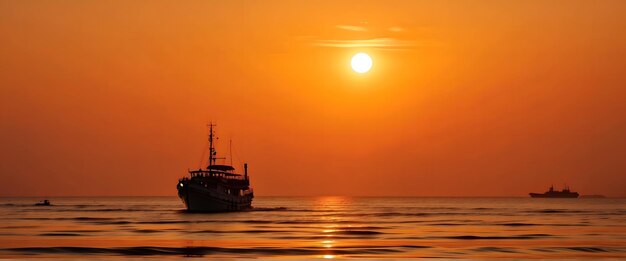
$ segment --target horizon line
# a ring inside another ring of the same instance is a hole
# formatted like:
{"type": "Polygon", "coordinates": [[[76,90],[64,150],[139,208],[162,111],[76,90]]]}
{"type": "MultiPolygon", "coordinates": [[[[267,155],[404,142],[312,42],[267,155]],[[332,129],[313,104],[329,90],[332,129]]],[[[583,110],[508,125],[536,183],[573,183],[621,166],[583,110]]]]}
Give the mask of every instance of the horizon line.
{"type": "MultiPolygon", "coordinates": [[[[532,198],[529,196],[412,196],[408,195],[404,196],[398,195],[370,195],[372,196],[364,195],[263,195],[261,196],[254,196],[262,198],[277,197],[294,198],[298,197],[305,198],[330,197],[374,198],[532,198]]],[[[0,199],[15,198],[35,198],[39,199],[44,198],[111,198],[117,197],[121,198],[140,197],[170,197],[177,198],[177,195],[67,195],[63,196],[0,196],[0,199]]],[[[625,199],[626,196],[609,196],[603,195],[603,198],[618,199],[625,199]]],[[[593,196],[593,194],[588,195],[582,195],[577,198],[586,198],[583,196],[593,196]]]]}

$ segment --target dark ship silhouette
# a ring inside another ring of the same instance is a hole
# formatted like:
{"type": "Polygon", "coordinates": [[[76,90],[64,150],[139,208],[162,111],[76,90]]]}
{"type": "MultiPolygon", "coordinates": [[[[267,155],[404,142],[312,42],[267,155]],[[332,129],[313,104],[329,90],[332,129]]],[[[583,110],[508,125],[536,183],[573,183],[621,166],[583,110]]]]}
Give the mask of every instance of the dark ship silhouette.
{"type": "Polygon", "coordinates": [[[553,186],[550,186],[549,190],[547,192],[543,193],[529,193],[530,197],[537,198],[579,198],[579,193],[570,191],[569,187],[567,186],[561,191],[556,191],[553,186]]]}
{"type": "Polygon", "coordinates": [[[51,202],[50,201],[46,199],[34,204],[36,206],[52,206],[51,202]]]}
{"type": "Polygon", "coordinates": [[[188,170],[190,177],[180,178],[177,185],[178,195],[185,205],[188,211],[201,212],[219,212],[240,211],[250,209],[253,197],[253,191],[250,185],[249,178],[247,172],[247,164],[244,164],[244,175],[235,173],[235,168],[230,165],[220,165],[216,164],[216,151],[213,145],[214,134],[213,129],[215,125],[209,124],[210,129],[209,138],[209,159],[207,169],[188,170]]]}

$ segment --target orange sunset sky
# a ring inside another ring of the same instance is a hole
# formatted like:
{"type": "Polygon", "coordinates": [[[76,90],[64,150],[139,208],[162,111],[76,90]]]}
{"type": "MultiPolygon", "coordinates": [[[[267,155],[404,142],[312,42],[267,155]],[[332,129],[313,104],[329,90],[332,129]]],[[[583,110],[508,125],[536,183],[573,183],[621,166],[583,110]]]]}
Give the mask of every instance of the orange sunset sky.
{"type": "Polygon", "coordinates": [[[564,182],[581,193],[626,197],[626,79],[626,1],[269,1],[0,1],[0,196],[176,195],[175,185],[189,168],[198,168],[207,142],[207,122],[215,121],[220,138],[217,152],[228,156],[228,140],[232,138],[236,165],[248,161],[255,195],[459,196],[527,196],[528,192],[543,192],[551,183],[560,189],[564,182]],[[373,59],[372,71],[359,75],[350,69],[350,57],[358,52],[367,52],[373,59]]]}

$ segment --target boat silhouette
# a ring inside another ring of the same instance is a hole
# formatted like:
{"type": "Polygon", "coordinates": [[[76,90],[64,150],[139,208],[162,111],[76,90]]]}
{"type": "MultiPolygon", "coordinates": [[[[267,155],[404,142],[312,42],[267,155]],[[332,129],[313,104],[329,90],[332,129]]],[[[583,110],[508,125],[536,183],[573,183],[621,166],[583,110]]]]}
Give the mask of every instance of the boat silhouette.
{"type": "Polygon", "coordinates": [[[177,184],[178,196],[182,200],[188,211],[201,212],[219,212],[240,211],[250,209],[253,197],[254,197],[247,171],[247,164],[244,164],[244,175],[236,174],[234,166],[216,164],[217,154],[213,144],[214,136],[213,128],[215,125],[209,124],[210,129],[209,138],[209,157],[207,169],[188,170],[190,176],[179,179],[177,184]]]}
{"type": "Polygon", "coordinates": [[[52,205],[49,200],[45,199],[47,200],[43,200],[37,203],[35,203],[35,206],[50,206],[52,205]]]}
{"type": "Polygon", "coordinates": [[[579,198],[579,193],[570,191],[569,187],[567,186],[560,191],[556,191],[553,186],[550,186],[549,190],[547,192],[541,193],[529,193],[530,197],[537,198],[579,198]]]}

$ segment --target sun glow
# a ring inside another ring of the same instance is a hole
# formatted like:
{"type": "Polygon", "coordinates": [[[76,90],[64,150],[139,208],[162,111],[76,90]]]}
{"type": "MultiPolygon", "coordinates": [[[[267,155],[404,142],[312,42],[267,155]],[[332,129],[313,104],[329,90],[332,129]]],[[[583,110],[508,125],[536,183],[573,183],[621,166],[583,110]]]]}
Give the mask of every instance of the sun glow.
{"type": "Polygon", "coordinates": [[[373,63],[371,58],[368,54],[364,53],[361,52],[354,55],[351,60],[351,64],[352,68],[355,72],[363,74],[364,73],[368,72],[371,68],[373,63]]]}

